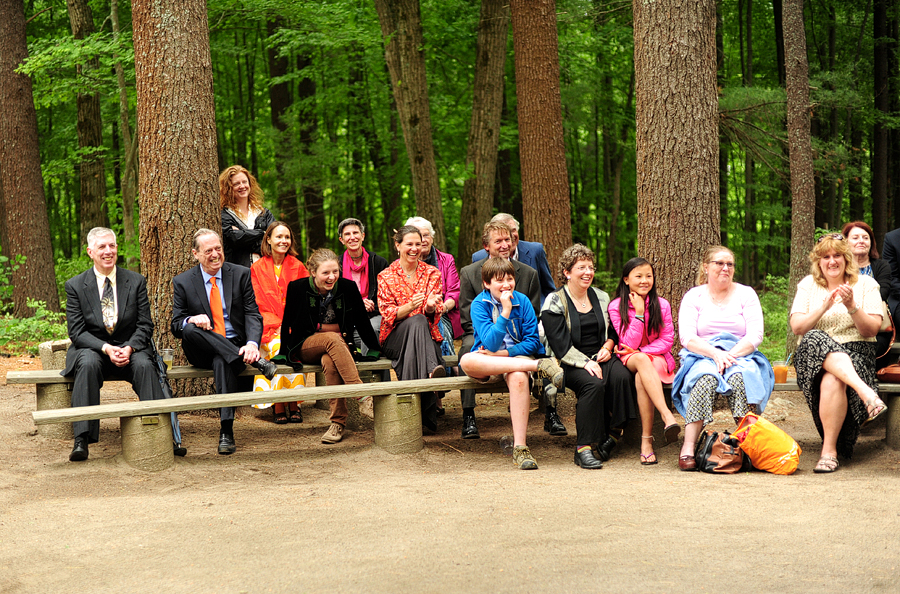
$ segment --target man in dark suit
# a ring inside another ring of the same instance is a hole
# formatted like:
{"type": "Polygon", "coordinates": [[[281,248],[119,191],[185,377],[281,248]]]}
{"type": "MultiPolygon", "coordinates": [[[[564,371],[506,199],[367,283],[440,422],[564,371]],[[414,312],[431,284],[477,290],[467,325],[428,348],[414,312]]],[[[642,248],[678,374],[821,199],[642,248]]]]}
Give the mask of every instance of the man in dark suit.
{"type": "MultiPolygon", "coordinates": [[[[213,370],[217,394],[251,390],[252,377],[238,378],[247,363],[257,368],[270,380],[275,376],[276,368],[275,364],[260,358],[258,348],[263,328],[262,317],[257,307],[249,268],[225,262],[221,238],[218,233],[209,229],[200,229],[194,234],[192,253],[199,265],[173,278],[174,294],[171,330],[175,337],[181,339],[184,352],[192,365],[213,370]]],[[[218,454],[231,455],[236,449],[233,431],[234,407],[222,407],[220,411],[221,430],[219,439],[218,454]]]]}
{"type": "MultiPolygon", "coordinates": [[[[544,246],[538,242],[520,241],[519,236],[519,223],[513,216],[506,213],[499,213],[492,218],[490,222],[500,222],[505,224],[510,228],[511,242],[510,260],[521,262],[536,270],[540,284],[541,302],[556,289],[552,273],[549,266],[544,246]]],[[[472,255],[472,263],[488,258],[488,250],[479,250],[472,255]]]]}
{"type": "Polygon", "coordinates": [[[885,235],[882,250],[882,257],[890,264],[892,280],[890,292],[888,298],[888,305],[892,316],[896,324],[900,317],[900,284],[900,228],[889,232],[885,235]]]}
{"type": "MultiPolygon", "coordinates": [[[[461,323],[464,333],[459,356],[469,352],[474,344],[474,337],[470,314],[471,301],[483,290],[481,270],[487,258],[476,261],[460,270],[460,303],[461,323]]],[[[484,226],[482,239],[486,254],[492,257],[510,259],[512,241],[509,227],[501,222],[491,221],[484,226]]],[[[541,300],[537,272],[529,266],[514,260],[512,262],[516,272],[516,290],[528,297],[536,313],[539,317],[541,300]]],[[[462,439],[476,439],[480,437],[474,412],[475,402],[475,390],[460,390],[463,414],[462,439]]],[[[561,422],[553,409],[553,414],[561,427],[561,422]]]]}
{"type": "MultiPolygon", "coordinates": [[[[116,236],[111,229],[96,227],[87,234],[87,253],[95,264],[92,268],[65,282],[68,335],[72,343],[67,353],[63,376],[74,375],[72,407],[100,404],[100,390],[106,377],[114,373],[130,382],[141,400],[161,399],[165,397],[158,377],[151,340],[153,329],[145,279],[142,275],[116,266],[117,256],[116,236]]],[[[89,457],[88,444],[99,440],[99,420],[73,422],[75,441],[69,460],[82,461],[89,457]]]]}

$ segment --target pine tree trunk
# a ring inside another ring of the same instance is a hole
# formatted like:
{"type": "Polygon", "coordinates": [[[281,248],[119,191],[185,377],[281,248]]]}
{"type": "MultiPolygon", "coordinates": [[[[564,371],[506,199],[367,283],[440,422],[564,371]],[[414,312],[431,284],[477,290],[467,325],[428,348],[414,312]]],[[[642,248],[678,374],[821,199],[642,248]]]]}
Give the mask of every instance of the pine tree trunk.
{"type": "Polygon", "coordinates": [[[639,255],[653,262],[658,272],[658,293],[671,302],[674,312],[678,311],[682,295],[693,286],[697,268],[707,247],[720,242],[718,114],[718,103],[716,83],[715,0],[667,0],[649,3],[635,0],[633,4],[635,33],[637,178],[639,255]]]}
{"type": "MultiPolygon", "coordinates": [[[[135,238],[136,232],[134,222],[134,207],[136,199],[138,178],[137,147],[137,139],[132,137],[130,126],[129,100],[126,85],[124,68],[118,56],[114,56],[116,60],[114,69],[116,73],[119,98],[119,121],[124,145],[125,163],[122,180],[123,222],[125,242],[129,242],[135,238]]],[[[120,32],[118,9],[118,0],[110,0],[110,17],[114,38],[118,39],[120,32]]],[[[129,266],[135,264],[134,258],[130,258],[129,266]]]]}
{"type": "Polygon", "coordinates": [[[880,245],[887,230],[887,207],[889,187],[889,168],[890,130],[884,119],[890,116],[890,85],[888,64],[891,47],[886,38],[890,35],[888,15],[889,0],[875,0],[874,5],[874,92],[875,121],[873,129],[872,154],[872,226],[875,237],[880,245]]]}
{"type": "MultiPolygon", "coordinates": [[[[90,155],[85,155],[77,166],[79,172],[81,200],[81,240],[85,243],[87,233],[91,228],[99,226],[108,227],[109,223],[106,206],[106,183],[103,159],[99,151],[103,148],[102,135],[102,124],[99,93],[90,95],[79,93],[77,97],[77,121],[76,126],[79,149],[95,151],[90,155]]],[[[73,38],[80,40],[95,32],[95,28],[90,7],[87,0],[66,0],[73,38]]],[[[78,77],[90,76],[92,71],[99,68],[99,58],[93,58],[83,67],[78,67],[78,77]]]]}
{"type": "MultiPolygon", "coordinates": [[[[321,185],[321,177],[318,172],[317,160],[314,154],[314,148],[318,134],[318,122],[316,108],[316,81],[309,76],[305,76],[298,81],[298,103],[304,106],[299,115],[299,144],[303,159],[301,168],[303,201],[305,208],[306,249],[308,253],[328,245],[325,228],[324,200],[321,185]]],[[[311,57],[305,54],[298,57],[298,71],[302,71],[313,65],[311,57]]]]}
{"type": "Polygon", "coordinates": [[[374,0],[385,43],[385,54],[410,164],[417,215],[425,218],[431,222],[436,232],[435,243],[440,250],[446,250],[446,237],[438,174],[435,158],[430,115],[424,49],[425,45],[422,28],[419,0],[374,0]]]}
{"type": "MultiPolygon", "coordinates": [[[[209,45],[209,35],[205,0],[133,0],[133,21],[140,166],[140,237],[142,272],[146,278],[158,347],[173,347],[176,342],[169,331],[172,307],[172,277],[198,264],[191,254],[192,235],[201,226],[221,232],[212,69],[209,45]]],[[[208,380],[183,388],[186,393],[208,390],[208,380]]]]}
{"type": "Polygon", "coordinates": [[[478,29],[473,97],[473,108],[469,133],[469,142],[466,163],[469,176],[464,183],[461,213],[461,222],[456,263],[461,267],[469,262],[473,253],[482,248],[481,233],[481,223],[490,220],[496,179],[500,128],[502,112],[504,87],[504,73],[509,25],[509,11],[507,0],[482,0],[480,21],[478,29]]]}
{"type": "Polygon", "coordinates": [[[53,253],[41,169],[37,121],[31,81],[26,75],[14,72],[27,57],[26,25],[23,0],[6,0],[0,3],[0,109],[3,113],[0,122],[0,185],[2,186],[6,208],[0,215],[6,217],[5,233],[8,237],[4,254],[12,261],[21,254],[26,260],[11,273],[15,317],[25,317],[33,313],[27,306],[27,298],[43,300],[52,311],[59,311],[59,300],[52,260],[53,253]]]}
{"type": "MultiPolygon", "coordinates": [[[[269,92],[271,115],[271,123],[276,132],[274,140],[275,146],[276,184],[278,218],[286,222],[296,232],[300,230],[300,225],[297,195],[285,172],[285,165],[290,159],[290,144],[287,132],[288,126],[285,117],[288,109],[292,104],[291,87],[289,81],[269,85],[269,92]]],[[[270,79],[288,75],[289,57],[278,54],[277,48],[270,45],[267,50],[270,79]]],[[[267,22],[267,32],[271,38],[283,24],[281,17],[267,22]]]]}
{"type": "MultiPolygon", "coordinates": [[[[809,273],[808,255],[814,245],[815,221],[815,204],[813,158],[811,143],[809,89],[806,37],[803,18],[803,0],[783,0],[783,25],[785,45],[787,118],[792,204],[790,299],[792,303],[798,282],[809,273]]],[[[796,339],[788,328],[787,350],[792,353],[796,346],[796,339]]]]}
{"type": "Polygon", "coordinates": [[[555,0],[510,0],[515,58],[516,85],[522,190],[524,238],[543,243],[550,262],[555,264],[561,254],[572,242],[570,198],[563,131],[555,0]]]}

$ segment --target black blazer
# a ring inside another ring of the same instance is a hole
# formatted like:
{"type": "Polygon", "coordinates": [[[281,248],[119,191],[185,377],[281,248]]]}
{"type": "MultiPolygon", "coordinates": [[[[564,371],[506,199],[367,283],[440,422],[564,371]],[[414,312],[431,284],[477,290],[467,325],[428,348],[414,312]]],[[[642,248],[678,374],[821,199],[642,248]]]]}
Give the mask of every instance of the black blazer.
{"type": "Polygon", "coordinates": [[[890,266],[884,259],[870,259],[874,278],[879,285],[882,301],[888,301],[891,290],[892,279],[890,266]]]}
{"type": "Polygon", "coordinates": [[[368,257],[368,263],[367,267],[368,273],[368,293],[367,298],[374,302],[375,306],[372,312],[367,312],[369,319],[380,314],[378,306],[378,296],[377,275],[382,271],[387,268],[389,264],[386,259],[367,249],[368,257]]]}
{"type": "MultiPolygon", "coordinates": [[[[225,262],[222,268],[222,287],[231,324],[242,342],[254,342],[259,345],[262,337],[263,325],[262,317],[258,309],[251,281],[251,273],[249,268],[225,262]]],[[[175,277],[173,281],[174,291],[171,331],[175,337],[181,339],[184,319],[195,315],[206,314],[212,321],[212,316],[199,263],[198,265],[175,277]]]]}
{"type": "Polygon", "coordinates": [[[233,214],[222,208],[221,215],[222,231],[226,262],[238,264],[249,268],[251,264],[251,254],[260,252],[262,239],[268,226],[276,220],[271,212],[264,207],[262,213],[257,216],[252,229],[247,229],[243,223],[237,220],[233,214]],[[237,226],[237,230],[232,228],[237,226]]]}
{"type": "MultiPolygon", "coordinates": [[[[316,332],[319,320],[318,301],[319,293],[312,285],[312,277],[292,281],[288,286],[285,301],[285,308],[281,330],[282,352],[292,363],[302,362],[299,355],[300,349],[304,341],[316,332]]],[[[334,290],[335,311],[337,315],[337,323],[346,339],[352,340],[354,330],[358,331],[362,340],[371,350],[381,350],[377,336],[369,321],[368,314],[356,283],[350,279],[339,278],[334,290]]]]}
{"type": "MultiPolygon", "coordinates": [[[[460,295],[459,304],[461,325],[465,334],[473,334],[470,312],[471,303],[474,298],[484,290],[482,279],[481,270],[487,259],[483,259],[460,269],[460,295]]],[[[515,271],[515,277],[516,285],[515,290],[527,296],[533,306],[536,317],[540,320],[541,304],[541,297],[540,286],[537,272],[531,267],[519,261],[512,260],[515,271]]]]}
{"type": "Polygon", "coordinates": [[[151,317],[145,279],[142,275],[120,267],[116,267],[116,288],[118,319],[113,334],[109,334],[104,326],[99,292],[93,267],[86,271],[68,280],[65,284],[67,298],[66,313],[68,332],[72,345],[66,355],[66,369],[60,374],[66,376],[74,372],[73,367],[78,349],[90,349],[99,352],[105,343],[120,347],[130,346],[135,352],[149,348],[154,326],[151,317]]]}
{"type": "Polygon", "coordinates": [[[885,235],[881,252],[882,260],[888,263],[891,271],[891,275],[890,292],[887,300],[889,305],[890,310],[895,319],[898,317],[898,308],[900,308],[900,229],[895,229],[885,235]]]}

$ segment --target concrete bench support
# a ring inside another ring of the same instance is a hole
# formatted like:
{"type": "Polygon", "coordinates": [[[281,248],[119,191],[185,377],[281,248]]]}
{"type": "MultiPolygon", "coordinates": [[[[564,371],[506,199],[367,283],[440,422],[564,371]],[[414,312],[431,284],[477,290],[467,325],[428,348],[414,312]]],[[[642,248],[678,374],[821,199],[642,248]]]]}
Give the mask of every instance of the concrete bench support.
{"type": "MultiPolygon", "coordinates": [[[[56,384],[36,384],[36,410],[51,410],[71,407],[71,384],[60,383],[56,384]]],[[[39,353],[43,369],[64,369],[67,350],[72,341],[66,339],[57,341],[46,342],[39,344],[39,353]]],[[[70,440],[74,438],[71,422],[51,425],[41,425],[37,427],[39,435],[46,438],[70,440]]]]}
{"type": "Polygon", "coordinates": [[[888,406],[886,433],[886,442],[889,447],[896,450],[900,450],[900,394],[892,393],[882,393],[881,396],[888,406]]]}
{"type": "Polygon", "coordinates": [[[174,466],[173,437],[169,413],[153,415],[126,417],[120,417],[121,436],[123,456],[127,463],[140,470],[151,472],[164,470],[174,466]]]}
{"type": "Polygon", "coordinates": [[[374,396],[375,434],[375,444],[389,453],[396,454],[414,453],[422,450],[424,446],[422,433],[420,399],[420,394],[407,394],[403,395],[374,396]]]}

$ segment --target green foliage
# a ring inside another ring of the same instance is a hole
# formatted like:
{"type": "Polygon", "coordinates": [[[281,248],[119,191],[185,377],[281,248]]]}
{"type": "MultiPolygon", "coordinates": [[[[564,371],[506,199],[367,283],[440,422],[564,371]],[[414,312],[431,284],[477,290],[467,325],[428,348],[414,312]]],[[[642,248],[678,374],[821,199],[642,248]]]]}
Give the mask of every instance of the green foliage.
{"type": "Polygon", "coordinates": [[[765,335],[760,350],[770,361],[784,360],[786,353],[786,342],[788,334],[788,314],[790,309],[789,294],[789,277],[785,276],[778,277],[770,275],[765,278],[764,287],[760,293],[760,300],[765,322],[765,335]]]}
{"type": "Polygon", "coordinates": [[[8,256],[0,255],[0,314],[9,314],[13,309],[13,292],[12,275],[27,258],[23,255],[19,254],[11,261],[8,256]]]}
{"type": "Polygon", "coordinates": [[[37,354],[39,343],[52,340],[64,339],[67,335],[67,327],[64,313],[56,313],[48,310],[45,302],[29,299],[27,305],[35,310],[34,315],[28,318],[15,318],[8,314],[0,316],[0,347],[4,352],[37,354]]]}

